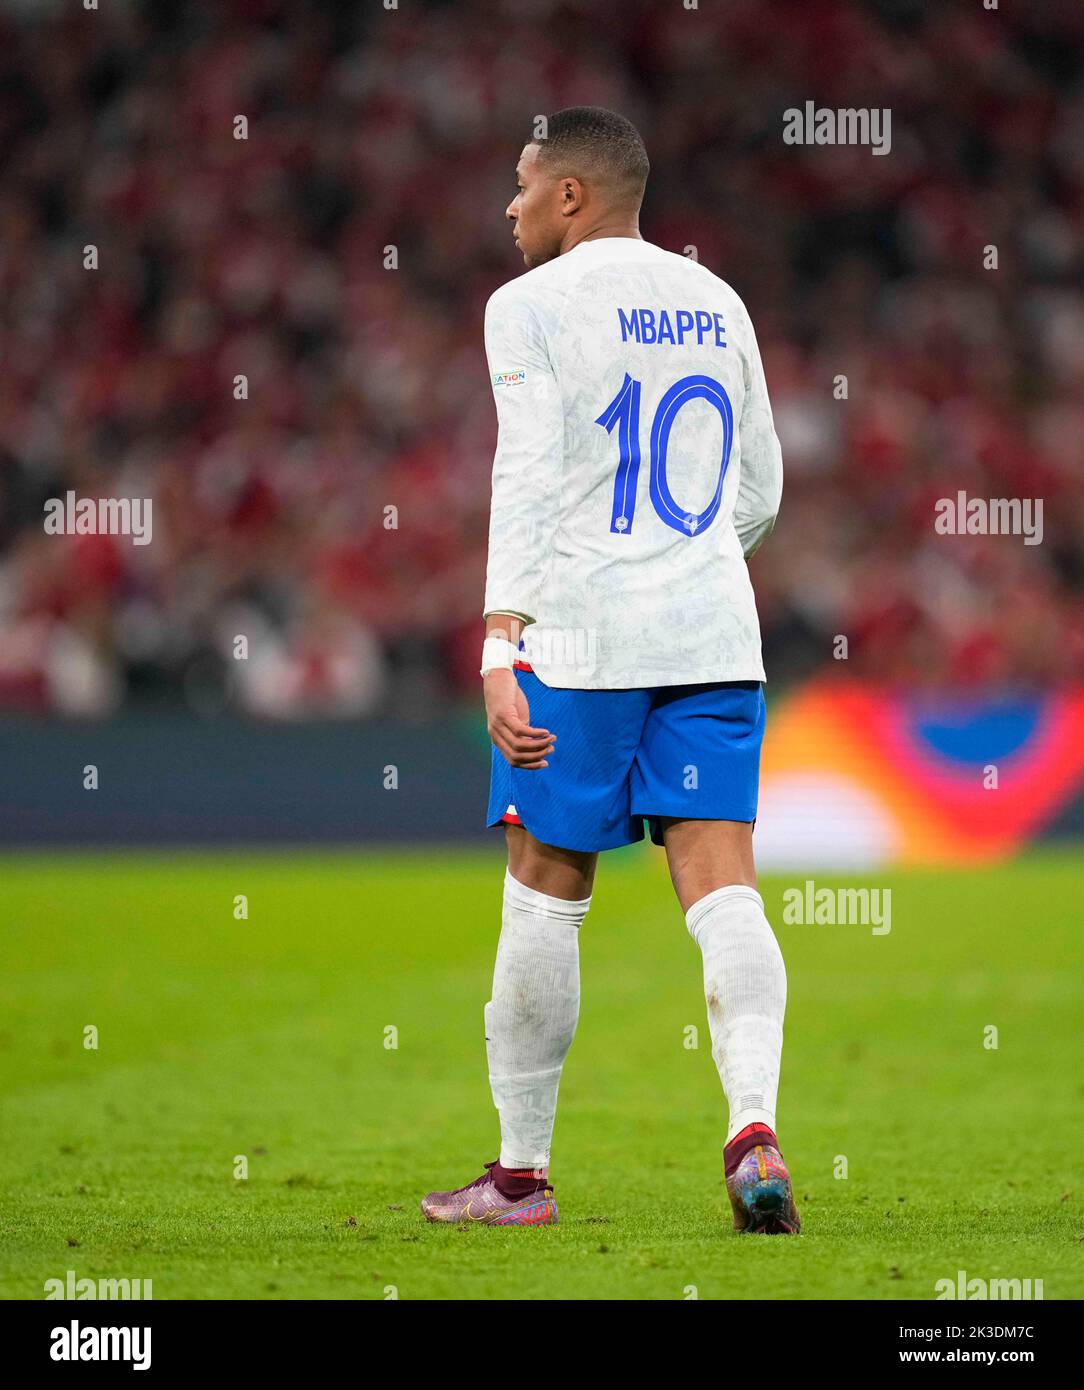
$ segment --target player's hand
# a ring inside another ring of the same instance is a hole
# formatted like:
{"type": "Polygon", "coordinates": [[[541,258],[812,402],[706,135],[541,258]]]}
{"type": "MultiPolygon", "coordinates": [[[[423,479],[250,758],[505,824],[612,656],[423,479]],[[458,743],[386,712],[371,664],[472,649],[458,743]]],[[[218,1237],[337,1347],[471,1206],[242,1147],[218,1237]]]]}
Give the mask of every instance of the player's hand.
{"type": "Polygon", "coordinates": [[[484,696],[489,736],[511,766],[526,770],[534,770],[548,767],[546,757],[552,750],[557,738],[550,731],[530,726],[528,702],[512,670],[500,669],[489,672],[483,679],[484,696]]]}

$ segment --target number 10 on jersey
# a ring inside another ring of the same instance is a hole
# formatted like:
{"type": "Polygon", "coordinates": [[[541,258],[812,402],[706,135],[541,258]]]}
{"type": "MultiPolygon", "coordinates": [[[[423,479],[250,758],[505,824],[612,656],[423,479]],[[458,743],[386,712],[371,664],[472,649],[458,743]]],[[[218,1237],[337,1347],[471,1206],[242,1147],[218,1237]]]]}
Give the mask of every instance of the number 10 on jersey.
{"type": "MultiPolygon", "coordinates": [[[[684,534],[695,536],[708,528],[718,513],[733,440],[733,415],[731,403],[723,386],[711,377],[692,374],[677,381],[666,392],[660,402],[651,425],[650,442],[650,495],[657,514],[667,525],[684,534]],[[714,494],[702,512],[693,514],[677,506],[670,491],[666,470],[670,432],[681,407],[697,398],[706,400],[719,411],[723,428],[723,445],[718,479],[714,494]]],[[[610,433],[618,429],[619,463],[616,475],[610,531],[628,535],[633,527],[638,477],[641,459],[640,432],[641,383],[626,374],[620,390],[596,422],[610,433]]]]}

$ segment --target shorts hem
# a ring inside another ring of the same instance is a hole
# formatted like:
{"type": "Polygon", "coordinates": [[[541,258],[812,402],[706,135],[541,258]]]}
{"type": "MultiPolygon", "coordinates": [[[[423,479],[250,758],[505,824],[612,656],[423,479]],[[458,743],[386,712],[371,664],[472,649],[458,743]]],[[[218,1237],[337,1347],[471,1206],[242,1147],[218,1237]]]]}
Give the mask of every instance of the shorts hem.
{"type": "Polygon", "coordinates": [[[520,811],[516,822],[509,822],[504,819],[505,813],[495,817],[487,818],[486,829],[492,829],[511,823],[520,825],[539,842],[558,848],[580,853],[603,853],[608,850],[623,848],[642,841],[646,836],[642,817],[634,817],[626,837],[615,831],[613,836],[606,836],[603,843],[587,843],[582,840],[573,843],[563,833],[559,838],[534,830],[520,811]]]}
{"type": "Polygon", "coordinates": [[[741,823],[753,823],[757,817],[757,806],[745,806],[707,812],[700,810],[691,811],[687,808],[646,811],[634,810],[632,815],[655,820],[664,819],[717,821],[723,820],[741,823]]]}

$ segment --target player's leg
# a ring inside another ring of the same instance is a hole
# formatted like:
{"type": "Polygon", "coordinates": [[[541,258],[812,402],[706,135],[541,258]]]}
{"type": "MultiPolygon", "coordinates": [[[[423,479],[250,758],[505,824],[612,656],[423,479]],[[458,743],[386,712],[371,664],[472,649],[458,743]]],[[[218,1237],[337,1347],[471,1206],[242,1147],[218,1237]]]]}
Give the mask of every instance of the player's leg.
{"type": "Polygon", "coordinates": [[[523,826],[509,823],[504,826],[508,855],[508,871],[516,881],[539,893],[563,900],[579,901],[590,898],[599,852],[586,852],[566,849],[541,842],[523,826]]]}
{"type": "Polygon", "coordinates": [[[795,1231],[798,1224],[774,1132],[787,973],[758,891],[752,844],[752,827],[757,811],[760,751],[765,721],[763,693],[758,681],[666,688],[657,692],[633,769],[632,809],[651,818],[654,841],[665,845],[672,879],[690,931],[701,950],[713,1054],[731,1111],[724,1160],[737,1229],[795,1231]]]}
{"type": "Polygon", "coordinates": [[[787,983],[783,958],[757,890],[750,823],[722,820],[662,819],[662,833],[672,879],[690,931],[701,950],[712,1051],[731,1113],[724,1151],[724,1168],[737,1230],[763,1233],[792,1233],[800,1229],[789,1178],[775,1134],[787,983]]]}
{"type": "Polygon", "coordinates": [[[671,879],[683,911],[687,914],[695,904],[717,889],[730,886],[757,887],[751,823],[737,821],[664,818],[660,819],[671,879]]]}
{"type": "Polygon", "coordinates": [[[500,1119],[500,1156],[475,1183],[457,1191],[431,1194],[421,1205],[429,1220],[480,1220],[490,1224],[551,1224],[558,1214],[548,1181],[551,1145],[561,1073],[577,1027],[580,1000],[579,930],[589,908],[597,855],[544,844],[521,825],[506,826],[508,866],[504,884],[501,930],[495,962],[491,998],[485,1007],[485,1033],[491,1091],[500,1119]]]}
{"type": "Polygon", "coordinates": [[[665,819],[661,827],[672,879],[690,931],[703,955],[704,983],[713,1053],[730,1109],[727,1145],[750,1126],[767,1127],[774,1135],[787,983],[783,958],[757,890],[752,848],[751,824],[731,821],[665,819]]]}
{"type": "Polygon", "coordinates": [[[589,908],[599,850],[627,843],[633,834],[628,807],[628,773],[650,703],[647,691],[573,691],[547,688],[530,672],[517,676],[529,699],[532,716],[561,733],[546,770],[513,773],[509,782],[497,770],[490,802],[494,811],[514,797],[516,823],[504,825],[509,859],[491,1003],[486,1006],[486,1034],[491,1088],[501,1123],[501,1156],[494,1175],[507,1193],[527,1193],[547,1177],[560,1074],[575,1033],[579,1011],[579,929],[589,908]]]}
{"type": "Polygon", "coordinates": [[[523,826],[506,826],[509,864],[505,880],[501,930],[495,962],[491,999],[486,1008],[486,1039],[491,1091],[500,1117],[501,1151],[495,1178],[507,1195],[526,1195],[547,1178],[561,1072],[576,1030],[580,1006],[579,932],[590,905],[597,855],[542,844],[523,826]]]}
{"type": "Polygon", "coordinates": [[[728,1144],[750,1125],[768,1126],[774,1133],[787,981],[783,959],[756,887],[750,824],[728,821],[666,819],[662,820],[662,833],[672,880],[690,931],[703,955],[705,993],[713,1051],[730,1109],[728,1144]]]}
{"type": "Polygon", "coordinates": [[[627,776],[648,706],[647,693],[570,691],[544,688],[530,672],[517,675],[529,698],[532,718],[560,732],[559,749],[551,753],[547,769],[516,773],[494,749],[489,824],[504,823],[508,852],[500,932],[490,1000],[485,1008],[487,1058],[493,1099],[500,1117],[501,1157],[475,1183],[457,1191],[431,1194],[421,1205],[431,1221],[479,1220],[491,1224],[546,1224],[556,1219],[556,1205],[547,1181],[560,1075],[576,1029],[579,1010],[579,930],[589,908],[598,851],[643,836],[642,822],[633,827],[628,808],[627,776]]]}

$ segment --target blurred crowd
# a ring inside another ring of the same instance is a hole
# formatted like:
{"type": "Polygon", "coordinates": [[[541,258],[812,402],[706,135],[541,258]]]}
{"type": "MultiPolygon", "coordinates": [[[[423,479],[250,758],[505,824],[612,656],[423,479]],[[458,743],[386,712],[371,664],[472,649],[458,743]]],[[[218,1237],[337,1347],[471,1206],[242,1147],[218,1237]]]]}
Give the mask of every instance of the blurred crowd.
{"type": "Polygon", "coordinates": [[[268,717],[345,717],[389,710],[423,720],[476,691],[494,417],[480,333],[487,295],[522,268],[503,217],[519,152],[538,114],[574,103],[614,106],[641,126],[653,165],[642,229],[652,241],[696,256],[738,289],[756,323],[784,453],[785,499],[775,534],[752,563],[772,682],[840,668],[838,636],[848,637],[846,671],[879,680],[950,687],[1040,687],[1084,678],[1084,6],[1075,0],[993,9],[967,3],[731,0],[688,8],[679,0],[501,0],[359,5],[283,0],[81,5],[5,0],[0,16],[0,706],[95,717],[127,704],[183,700],[202,714],[235,707],[268,717]],[[139,547],[123,536],[47,536],[42,504],[71,490],[79,496],[152,498],[153,543],[139,547]],[[892,151],[783,143],[784,109],[805,103],[892,109],[892,151]],[[970,497],[1043,498],[1044,540],[936,534],[934,504],[963,490],[970,497]]]}

